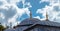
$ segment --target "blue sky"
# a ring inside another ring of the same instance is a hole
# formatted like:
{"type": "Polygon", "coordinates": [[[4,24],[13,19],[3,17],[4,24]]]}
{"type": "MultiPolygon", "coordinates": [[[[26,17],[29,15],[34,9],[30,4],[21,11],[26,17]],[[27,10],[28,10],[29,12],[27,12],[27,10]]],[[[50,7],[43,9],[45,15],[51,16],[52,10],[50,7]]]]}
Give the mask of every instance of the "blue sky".
{"type": "MultiPolygon", "coordinates": [[[[47,5],[49,5],[49,2],[38,3],[41,1],[39,0],[34,1],[36,0],[25,0],[25,4],[26,2],[30,2],[30,3],[32,7],[28,8],[32,13],[32,15],[33,17],[38,16],[40,16],[42,19],[42,14],[38,14],[36,13],[37,9],[39,9],[43,8],[47,5]]],[[[18,2],[17,4],[18,8],[23,8],[23,3],[22,2],[18,2]]],[[[23,17],[22,15],[23,18],[27,18],[26,13],[23,17]]],[[[25,7],[28,7],[28,5],[25,5],[25,7]]]]}
{"type": "Polygon", "coordinates": [[[30,17],[30,10],[32,13],[32,17],[35,18],[40,19],[38,20],[43,20],[47,17],[44,16],[47,14],[45,14],[47,10],[48,17],[50,18],[47,18],[51,21],[55,22],[59,22],[60,24],[60,1],[59,0],[55,1],[57,0],[0,0],[0,21],[3,25],[7,25],[5,24],[9,25],[11,22],[14,27],[15,24],[16,26],[18,22],[19,23],[25,19],[30,17]]]}

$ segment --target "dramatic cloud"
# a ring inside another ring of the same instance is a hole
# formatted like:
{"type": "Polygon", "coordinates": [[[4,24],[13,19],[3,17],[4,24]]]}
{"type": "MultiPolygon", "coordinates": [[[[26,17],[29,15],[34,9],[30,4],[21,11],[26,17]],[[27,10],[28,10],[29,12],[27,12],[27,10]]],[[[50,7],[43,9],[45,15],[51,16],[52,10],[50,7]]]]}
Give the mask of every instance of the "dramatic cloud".
{"type": "Polygon", "coordinates": [[[35,0],[28,0],[28,1],[27,0],[0,0],[0,13],[1,15],[0,15],[0,22],[5,26],[5,25],[9,25],[10,26],[10,23],[12,23],[12,26],[19,24],[21,22],[22,19],[28,18],[30,15],[29,14],[30,14],[30,11],[29,10],[31,10],[33,15],[32,16],[33,16],[33,18],[38,18],[38,19],[43,20],[46,19],[45,15],[46,15],[46,9],[49,17],[49,19],[50,21],[56,21],[56,22],[59,22],[60,19],[60,0],[41,0],[41,1],[40,0],[36,0],[36,3],[35,0]],[[43,17],[43,18],[40,18],[43,17]],[[36,11],[36,10],[38,10],[36,11]],[[42,14],[40,15],[40,14],[42,14]],[[27,2],[26,2],[27,1],[27,2]],[[33,2],[32,1],[33,1],[33,2]],[[40,9],[39,9],[40,8],[40,9]],[[38,15],[39,14],[39,15],[38,15]],[[42,16],[41,16],[42,15],[42,16]]]}
{"type": "Polygon", "coordinates": [[[60,15],[60,1],[58,0],[41,0],[40,3],[45,2],[50,2],[49,6],[46,5],[44,8],[40,9],[38,9],[36,13],[42,13],[45,18],[46,12],[47,11],[49,18],[50,21],[52,21],[60,22],[59,20],[60,18],[60,16],[57,15],[60,15]]]}
{"type": "MultiPolygon", "coordinates": [[[[0,16],[1,20],[0,21],[1,21],[6,24],[8,24],[8,19],[13,18],[13,16],[17,13],[15,8],[11,7],[13,8],[3,9],[2,8],[0,9],[1,17],[0,16]],[[4,16],[4,17],[3,18],[3,16],[4,16]]],[[[15,21],[15,20],[14,19],[14,21],[15,21]]]]}
{"type": "Polygon", "coordinates": [[[26,14],[28,17],[30,12],[28,8],[31,7],[30,3],[27,2],[28,4],[25,3],[24,5],[24,0],[0,0],[0,15],[1,13],[0,19],[0,23],[1,21],[4,26],[6,25],[10,26],[10,23],[12,23],[12,26],[17,25],[18,22],[18,25],[21,21],[19,18],[19,22],[17,19],[19,17],[20,19],[22,15],[25,14],[26,14]],[[17,6],[17,3],[20,2],[22,1],[22,3],[24,7],[23,8],[19,8],[19,6],[17,6]],[[24,6],[27,5],[27,7],[24,6]]]}

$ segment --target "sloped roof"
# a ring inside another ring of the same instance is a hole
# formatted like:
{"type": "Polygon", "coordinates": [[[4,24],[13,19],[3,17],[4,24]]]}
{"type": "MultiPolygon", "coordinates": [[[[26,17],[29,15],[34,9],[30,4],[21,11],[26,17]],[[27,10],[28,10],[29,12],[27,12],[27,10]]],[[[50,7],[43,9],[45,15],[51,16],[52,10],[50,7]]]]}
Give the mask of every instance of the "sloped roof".
{"type": "Polygon", "coordinates": [[[39,21],[29,27],[24,30],[26,30],[35,26],[36,25],[48,26],[51,27],[56,27],[60,28],[60,23],[49,21],[39,21]]]}
{"type": "Polygon", "coordinates": [[[32,19],[28,18],[24,20],[18,25],[23,25],[34,24],[36,22],[41,21],[39,19],[33,18],[32,19]]]}
{"type": "Polygon", "coordinates": [[[22,31],[28,28],[30,26],[21,26],[23,27],[18,27],[14,30],[17,31],[22,31]]]}
{"type": "Polygon", "coordinates": [[[40,21],[34,24],[39,24],[44,25],[53,26],[60,27],[60,23],[49,21],[40,21]]]}

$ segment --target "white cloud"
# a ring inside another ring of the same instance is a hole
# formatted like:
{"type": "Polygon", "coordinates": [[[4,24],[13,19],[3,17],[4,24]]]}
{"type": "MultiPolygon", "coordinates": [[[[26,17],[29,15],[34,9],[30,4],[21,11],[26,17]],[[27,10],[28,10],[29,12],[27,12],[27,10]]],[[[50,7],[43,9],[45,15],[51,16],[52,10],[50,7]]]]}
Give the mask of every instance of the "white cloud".
{"type": "Polygon", "coordinates": [[[21,16],[20,17],[24,14],[26,13],[29,17],[29,15],[30,12],[28,8],[24,8],[20,9],[18,7],[17,11],[17,15],[21,16]]]}
{"type": "Polygon", "coordinates": [[[60,0],[41,0],[40,3],[45,2],[49,2],[51,6],[52,5],[56,3],[60,3],[60,0]]]}
{"type": "Polygon", "coordinates": [[[45,20],[45,18],[42,18],[42,19],[38,16],[32,18],[36,18],[42,21],[43,20],[45,20]]]}
{"type": "Polygon", "coordinates": [[[16,26],[18,22],[21,23],[18,21],[16,20],[18,16],[17,15],[13,16],[13,17],[8,19],[8,23],[10,26],[10,23],[14,24],[11,26],[16,26]]]}
{"type": "Polygon", "coordinates": [[[42,0],[39,2],[45,2],[56,3],[60,1],[58,0],[42,0]]]}
{"type": "Polygon", "coordinates": [[[9,3],[12,4],[16,4],[16,2],[22,1],[20,0],[5,0],[9,3]]]}
{"type": "Polygon", "coordinates": [[[1,12],[0,14],[0,18],[4,19],[5,17],[1,12]]]}
{"type": "Polygon", "coordinates": [[[46,9],[49,17],[50,22],[51,21],[58,21],[59,23],[60,19],[59,21],[60,17],[60,16],[58,16],[60,13],[60,4],[59,0],[41,0],[40,3],[45,2],[50,2],[49,6],[45,6],[45,8],[39,9],[38,9],[36,13],[42,13],[45,18],[46,9]]]}
{"type": "Polygon", "coordinates": [[[17,4],[17,2],[19,2],[22,1],[24,6],[24,0],[0,0],[3,4],[0,6],[0,12],[2,12],[2,18],[5,18],[5,19],[2,19],[4,23],[3,23],[5,27],[6,23],[7,25],[10,24],[10,21],[12,23],[12,26],[17,25],[17,23],[20,23],[20,21],[17,21],[17,18],[19,16],[21,17],[22,15],[26,13],[29,16],[30,11],[29,10],[28,8],[31,7],[30,3],[27,2],[29,7],[26,7],[26,8],[18,8],[16,4],[17,4]],[[9,16],[10,14],[11,16],[9,16]],[[4,20],[6,20],[5,22],[4,20]],[[14,12],[12,13],[12,12],[14,12]],[[14,13],[14,14],[13,14],[14,13]],[[12,15],[11,14],[12,14],[12,15]],[[4,16],[4,17],[3,17],[4,16]]]}
{"type": "Polygon", "coordinates": [[[25,5],[29,6],[26,8],[28,8],[32,7],[30,3],[31,2],[27,2],[23,5],[25,5]]]}
{"type": "Polygon", "coordinates": [[[39,19],[40,21],[40,17],[39,16],[35,16],[37,17],[33,17],[39,19]]]}

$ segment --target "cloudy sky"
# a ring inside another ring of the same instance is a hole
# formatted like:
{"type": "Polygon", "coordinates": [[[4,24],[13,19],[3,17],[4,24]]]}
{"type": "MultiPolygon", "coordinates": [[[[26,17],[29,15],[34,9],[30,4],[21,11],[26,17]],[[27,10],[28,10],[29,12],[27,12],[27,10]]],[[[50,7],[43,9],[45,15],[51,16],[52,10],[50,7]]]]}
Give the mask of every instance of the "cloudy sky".
{"type": "Polygon", "coordinates": [[[29,18],[30,14],[29,16],[31,10],[32,13],[33,18],[36,18],[40,20],[44,20],[45,18],[46,13],[45,15],[46,12],[46,10],[50,21],[55,22],[59,22],[60,24],[60,0],[0,0],[0,23],[2,23],[4,25],[9,25],[11,22],[14,27],[15,24],[16,26],[18,22],[19,23],[23,20],[27,18],[29,18]]]}

